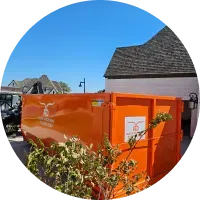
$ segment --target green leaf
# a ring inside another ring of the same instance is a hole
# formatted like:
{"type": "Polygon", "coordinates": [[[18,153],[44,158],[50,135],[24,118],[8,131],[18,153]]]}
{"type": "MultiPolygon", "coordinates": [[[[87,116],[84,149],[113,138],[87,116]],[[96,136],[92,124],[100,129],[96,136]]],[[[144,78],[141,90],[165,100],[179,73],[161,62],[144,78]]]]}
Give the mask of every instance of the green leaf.
{"type": "Polygon", "coordinates": [[[54,158],[50,158],[47,162],[47,165],[50,165],[53,159],[54,158]]]}

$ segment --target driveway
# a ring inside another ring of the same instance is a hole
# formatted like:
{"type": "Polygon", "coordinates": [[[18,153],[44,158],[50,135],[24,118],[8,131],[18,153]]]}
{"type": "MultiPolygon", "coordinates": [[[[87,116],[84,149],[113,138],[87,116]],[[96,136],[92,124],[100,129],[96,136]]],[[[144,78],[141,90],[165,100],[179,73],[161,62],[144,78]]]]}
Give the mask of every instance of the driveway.
{"type": "MultiPolygon", "coordinates": [[[[18,157],[25,166],[26,163],[26,154],[30,152],[30,146],[27,142],[23,141],[23,137],[22,136],[18,136],[14,138],[8,137],[10,138],[8,138],[13,149],[18,157]]],[[[181,143],[181,155],[183,156],[190,144],[191,140],[190,138],[184,137],[181,143]]]]}
{"type": "MultiPolygon", "coordinates": [[[[29,152],[30,148],[30,145],[26,143],[28,142],[23,141],[23,137],[17,136],[19,137],[14,138],[10,137],[8,139],[8,159],[11,160],[16,160],[16,167],[19,168],[24,168],[25,160],[24,151],[29,152]]],[[[39,184],[40,186],[40,191],[43,192],[54,192],[54,190],[53,190],[45,184],[41,184],[39,181],[34,178],[32,178],[32,183],[35,184],[39,184]]],[[[78,200],[77,198],[73,198],[69,196],[68,195],[66,199],[66,196],[60,193],[56,193],[56,199],[63,200],[67,200],[65,199],[72,200],[78,200]]],[[[28,173],[27,170],[24,170],[24,175],[26,176],[30,176],[32,175],[28,173]]]]}
{"type": "Polygon", "coordinates": [[[23,141],[23,137],[22,136],[18,136],[14,138],[9,137],[8,139],[14,151],[18,157],[25,166],[26,163],[26,154],[30,152],[30,146],[27,142],[23,141]]]}
{"type": "MultiPolygon", "coordinates": [[[[24,140],[23,142],[23,137],[19,136],[14,138],[10,137],[8,139],[8,145],[9,155],[9,159],[13,159],[11,160],[18,158],[18,155],[21,160],[23,156],[25,151],[28,152],[30,149],[30,145],[28,145],[24,140]]],[[[191,160],[192,158],[192,140],[187,138],[183,138],[183,140],[181,144],[181,153],[183,157],[184,160],[191,160]]]]}

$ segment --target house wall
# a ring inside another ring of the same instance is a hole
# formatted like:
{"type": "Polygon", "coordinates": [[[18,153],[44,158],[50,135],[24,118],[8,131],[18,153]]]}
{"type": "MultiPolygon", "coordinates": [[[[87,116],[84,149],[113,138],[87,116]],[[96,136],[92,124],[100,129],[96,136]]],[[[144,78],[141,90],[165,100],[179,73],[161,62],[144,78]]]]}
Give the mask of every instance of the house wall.
{"type": "MultiPolygon", "coordinates": [[[[200,121],[199,121],[200,120],[200,86],[199,86],[199,93],[198,93],[197,124],[198,124],[198,126],[200,128],[200,121]]],[[[200,84],[199,84],[200,85],[200,84]]]]}
{"type": "Polygon", "coordinates": [[[182,119],[186,120],[190,120],[191,118],[191,111],[188,107],[188,101],[184,101],[184,113],[182,115],[182,119]]]}
{"type": "Polygon", "coordinates": [[[50,94],[48,93],[52,90],[48,90],[44,91],[44,94],[50,94]]]}
{"type": "MultiPolygon", "coordinates": [[[[189,77],[185,78],[149,78],[143,79],[145,78],[137,79],[105,79],[105,91],[108,92],[134,93],[139,94],[159,95],[164,96],[173,96],[180,97],[184,100],[189,100],[189,94],[192,92],[199,93],[199,88],[198,81],[197,77],[189,77]]],[[[192,137],[194,133],[196,128],[197,120],[197,110],[192,110],[191,117],[191,129],[190,134],[192,137]]]]}
{"type": "MultiPolygon", "coordinates": [[[[55,89],[51,90],[53,89],[46,89],[46,91],[44,91],[44,94],[53,94],[53,91],[55,95],[57,93],[55,89]]],[[[31,87],[27,93],[27,94],[31,94],[29,93],[31,92],[33,87],[31,87]]]]}
{"type": "Polygon", "coordinates": [[[11,87],[15,87],[18,88],[17,83],[16,85],[15,81],[13,81],[7,86],[11,87]]]}
{"type": "Polygon", "coordinates": [[[105,91],[108,92],[121,92],[128,93],[149,94],[158,95],[169,96],[174,96],[183,98],[183,100],[188,100],[190,96],[188,96],[191,92],[195,92],[198,93],[198,81],[196,77],[190,77],[188,78],[157,78],[135,79],[106,79],[105,82],[105,91]]]}
{"type": "Polygon", "coordinates": [[[28,92],[28,88],[27,87],[23,87],[22,90],[25,94],[26,93],[28,92]]]}
{"type": "Polygon", "coordinates": [[[54,89],[48,94],[56,94],[57,93],[55,89],[54,89]]]}
{"type": "Polygon", "coordinates": [[[27,94],[30,94],[31,90],[32,92],[33,87],[31,87],[27,92],[27,94]]]}

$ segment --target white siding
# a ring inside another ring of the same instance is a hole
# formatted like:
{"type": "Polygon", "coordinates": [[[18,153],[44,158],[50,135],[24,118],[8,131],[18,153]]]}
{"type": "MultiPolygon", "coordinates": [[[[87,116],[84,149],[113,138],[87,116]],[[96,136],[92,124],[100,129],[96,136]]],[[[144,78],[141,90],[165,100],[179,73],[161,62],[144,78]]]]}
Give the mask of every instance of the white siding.
{"type": "Polygon", "coordinates": [[[167,96],[173,96],[180,97],[184,100],[188,100],[189,96],[188,95],[192,92],[198,93],[199,89],[198,88],[198,81],[196,77],[190,77],[186,78],[158,78],[136,79],[106,79],[105,82],[105,91],[108,92],[117,92],[126,93],[147,94],[158,95],[167,96]]]}
{"type": "Polygon", "coordinates": [[[192,137],[194,135],[196,128],[198,120],[198,117],[199,107],[197,111],[197,109],[193,110],[192,109],[191,116],[191,120],[190,135],[192,137]]]}
{"type": "MultiPolygon", "coordinates": [[[[46,91],[44,91],[44,94],[53,94],[53,91],[55,95],[57,93],[55,89],[51,90],[50,89],[46,89],[46,91]]],[[[27,93],[28,94],[30,94],[31,90],[32,92],[33,87],[31,87],[27,93]]]]}
{"type": "MultiPolygon", "coordinates": [[[[197,123],[198,123],[198,127],[200,127],[199,117],[200,117],[200,86],[199,86],[199,94],[198,94],[197,123]]],[[[199,84],[200,85],[200,84],[199,84]]]]}
{"type": "Polygon", "coordinates": [[[54,89],[48,94],[56,94],[57,93],[55,89],[54,89]]]}
{"type": "Polygon", "coordinates": [[[23,87],[23,89],[22,89],[24,93],[27,93],[28,92],[28,88],[27,87],[23,87]]]}
{"type": "Polygon", "coordinates": [[[49,94],[50,93],[52,89],[45,89],[47,90],[43,92],[46,94],[49,94]]]}
{"type": "Polygon", "coordinates": [[[12,87],[18,88],[18,87],[15,82],[16,81],[13,81],[7,86],[12,87]]]}
{"type": "Polygon", "coordinates": [[[27,94],[30,94],[33,88],[33,85],[27,92],[27,94]]]}

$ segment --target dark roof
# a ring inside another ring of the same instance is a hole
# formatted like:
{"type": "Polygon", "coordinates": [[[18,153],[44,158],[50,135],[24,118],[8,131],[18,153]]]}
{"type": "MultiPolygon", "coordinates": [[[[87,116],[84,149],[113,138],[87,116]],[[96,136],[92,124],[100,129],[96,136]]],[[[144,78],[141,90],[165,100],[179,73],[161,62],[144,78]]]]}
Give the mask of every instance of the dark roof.
{"type": "Polygon", "coordinates": [[[169,27],[165,26],[161,31],[157,33],[154,37],[144,44],[143,45],[117,48],[116,49],[107,69],[103,77],[110,78],[121,78],[128,77],[132,78],[137,77],[151,77],[174,76],[196,76],[196,72],[194,66],[190,57],[187,51],[182,43],[169,27]]]}
{"type": "Polygon", "coordinates": [[[46,76],[48,75],[43,75],[37,80],[40,81],[42,83],[43,87],[50,89],[52,89],[54,87],[52,83],[48,77],[46,76]]]}
{"type": "Polygon", "coordinates": [[[60,85],[57,81],[52,81],[53,84],[59,93],[62,93],[62,89],[60,85]]]}
{"type": "Polygon", "coordinates": [[[52,90],[54,87],[57,92],[62,92],[62,89],[57,81],[51,81],[48,77],[47,75],[43,75],[39,78],[27,78],[22,81],[18,81],[14,80],[21,89],[24,87],[27,87],[26,92],[31,89],[31,88],[36,82],[40,81],[42,83],[43,87],[48,89],[51,90],[52,90]]]}
{"type": "Polygon", "coordinates": [[[23,87],[25,87],[29,89],[30,88],[38,81],[38,78],[33,78],[31,79],[25,79],[23,82],[23,87]],[[26,81],[25,82],[25,80],[26,80],[26,81]],[[28,82],[28,80],[29,80],[29,81],[28,82]]]}
{"type": "Polygon", "coordinates": [[[22,85],[22,81],[18,81],[14,80],[18,87],[21,87],[19,88],[24,87],[22,85]]]}

